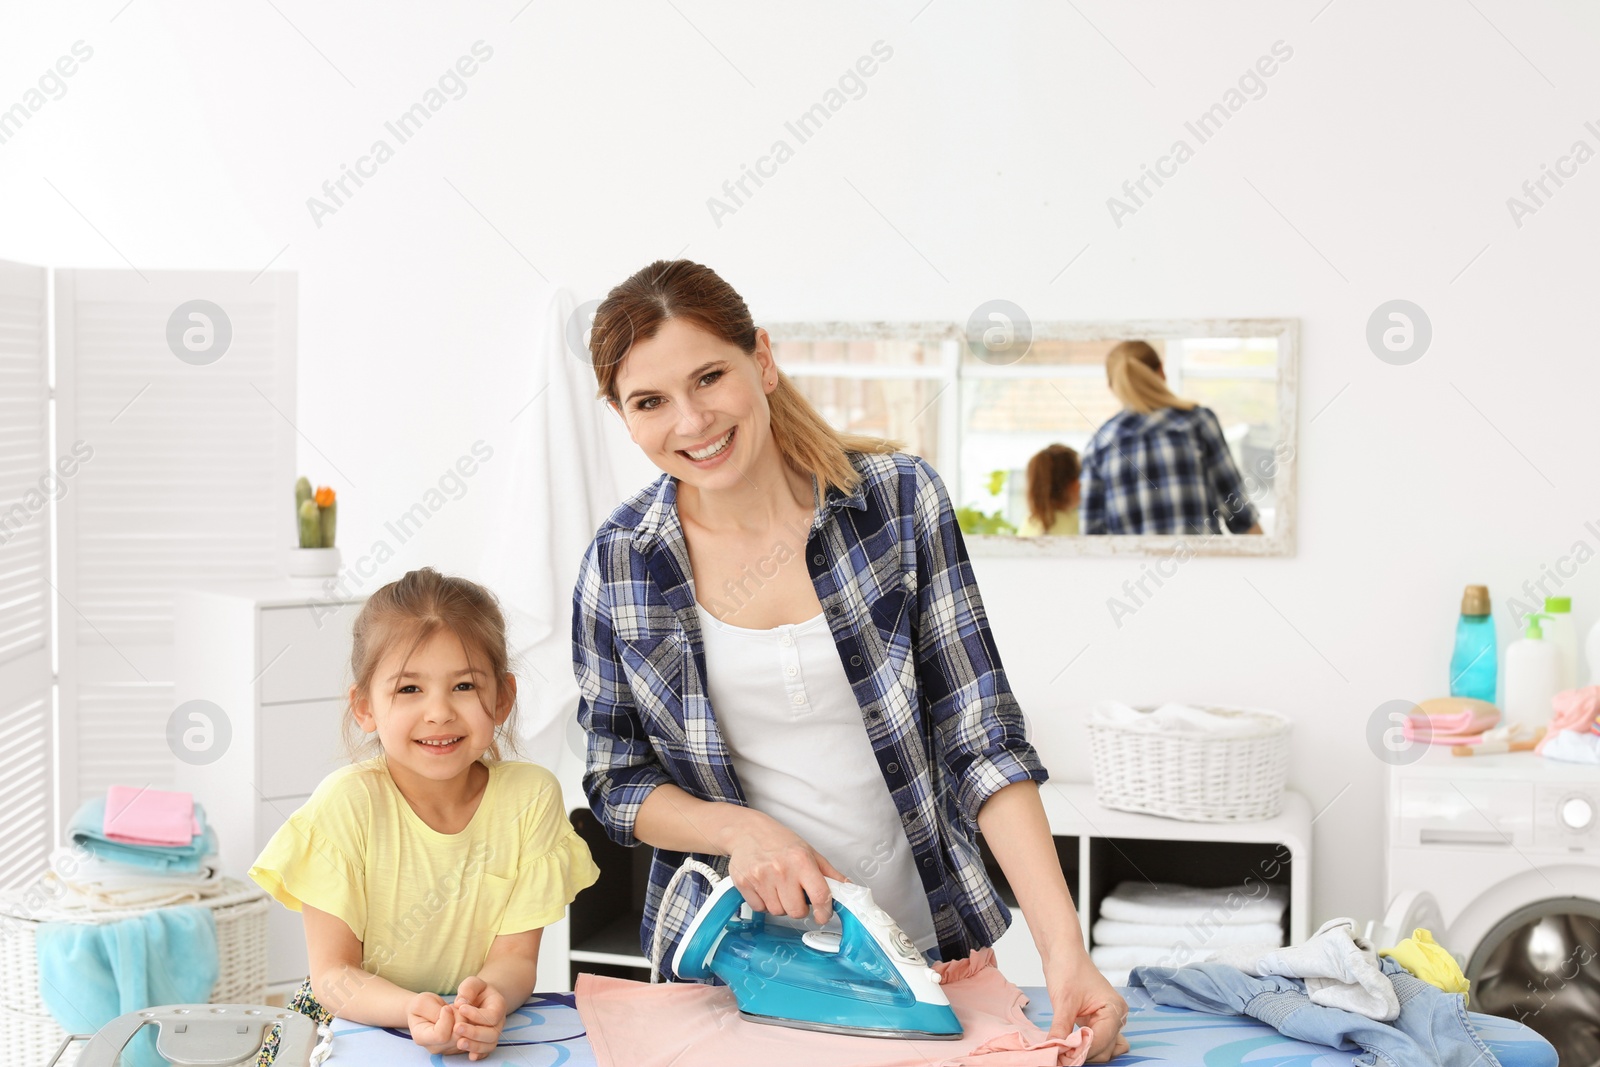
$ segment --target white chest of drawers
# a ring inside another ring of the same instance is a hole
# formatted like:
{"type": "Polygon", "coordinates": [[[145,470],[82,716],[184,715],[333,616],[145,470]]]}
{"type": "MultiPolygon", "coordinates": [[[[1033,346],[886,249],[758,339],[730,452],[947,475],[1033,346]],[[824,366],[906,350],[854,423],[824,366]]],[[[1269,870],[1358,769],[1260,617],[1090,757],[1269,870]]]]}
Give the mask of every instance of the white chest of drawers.
{"type": "MultiPolygon", "coordinates": [[[[175,594],[174,697],[182,722],[194,724],[189,743],[175,742],[175,788],[191,792],[203,806],[217,835],[222,872],[242,879],[266,842],[332,770],[349,762],[339,735],[350,681],[351,626],[363,600],[359,597],[330,600],[286,582],[186,589],[175,594]],[[184,708],[192,700],[215,706],[184,708]],[[188,710],[217,721],[190,718],[188,710]]],[[[276,905],[269,915],[268,983],[298,983],[308,972],[303,928],[298,914],[276,905]]]]}

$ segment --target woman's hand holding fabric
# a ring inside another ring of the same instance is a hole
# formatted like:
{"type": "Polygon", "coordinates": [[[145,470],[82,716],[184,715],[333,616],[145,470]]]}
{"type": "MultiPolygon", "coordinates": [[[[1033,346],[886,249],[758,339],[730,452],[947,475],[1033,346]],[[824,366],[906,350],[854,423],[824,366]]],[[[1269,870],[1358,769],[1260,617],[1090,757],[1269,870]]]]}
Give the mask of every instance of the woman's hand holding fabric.
{"type": "Polygon", "coordinates": [[[1065,1037],[1071,1033],[1075,1025],[1089,1026],[1094,1034],[1087,1062],[1104,1062],[1129,1050],[1128,1042],[1121,1032],[1128,1013],[1126,1001],[1094,966],[1085,951],[1056,954],[1045,965],[1046,986],[1053,1011],[1053,1018],[1049,1037],[1065,1037]]]}

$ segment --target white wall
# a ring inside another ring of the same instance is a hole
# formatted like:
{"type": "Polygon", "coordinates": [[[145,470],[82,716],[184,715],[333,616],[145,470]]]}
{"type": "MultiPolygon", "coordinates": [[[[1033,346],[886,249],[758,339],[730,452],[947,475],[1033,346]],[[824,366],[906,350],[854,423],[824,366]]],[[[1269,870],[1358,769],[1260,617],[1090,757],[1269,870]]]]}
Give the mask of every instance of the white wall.
{"type": "MultiPolygon", "coordinates": [[[[1119,630],[1105,605],[1141,564],[1116,558],[976,564],[1003,656],[1049,765],[1061,779],[1088,777],[1083,714],[1097,698],[1210,700],[1282,708],[1296,717],[1292,784],[1318,806],[1316,916],[1379,910],[1382,766],[1364,741],[1367,719],[1382,702],[1442,694],[1460,587],[1487,581],[1507,640],[1507,598],[1582,540],[1600,549],[1593,413],[1600,377],[1584,327],[1600,275],[1594,254],[1600,163],[1585,166],[1537,213],[1514,224],[1505,200],[1590,132],[1600,14],[1580,3],[1076,3],[807,4],[785,13],[728,2],[408,5],[210,4],[106,0],[90,10],[12,7],[0,37],[0,108],[9,107],[81,38],[94,54],[0,149],[0,257],[65,266],[295,268],[301,276],[300,467],[342,491],[340,539],[348,555],[383,538],[399,551],[376,583],[425,563],[472,573],[506,475],[538,311],[552,282],[593,298],[651,259],[683,254],[712,265],[744,293],[758,319],[963,319],[980,301],[1005,296],[1038,318],[1296,316],[1303,322],[1300,551],[1292,560],[1193,560],[1119,630]],[[494,55],[346,204],[315,226],[306,204],[480,38],[494,55]],[[1184,128],[1280,39],[1294,54],[1144,207],[1115,226],[1105,200],[1187,133],[1184,128]],[[768,148],[879,39],[894,55],[745,205],[716,224],[705,201],[768,148]],[[1380,363],[1363,340],[1367,315],[1393,297],[1420,303],[1435,327],[1432,349],[1409,367],[1380,363]],[[383,530],[481,437],[497,450],[462,495],[403,546],[383,530]]],[[[1567,580],[1582,628],[1600,619],[1600,565],[1567,580]]]]}

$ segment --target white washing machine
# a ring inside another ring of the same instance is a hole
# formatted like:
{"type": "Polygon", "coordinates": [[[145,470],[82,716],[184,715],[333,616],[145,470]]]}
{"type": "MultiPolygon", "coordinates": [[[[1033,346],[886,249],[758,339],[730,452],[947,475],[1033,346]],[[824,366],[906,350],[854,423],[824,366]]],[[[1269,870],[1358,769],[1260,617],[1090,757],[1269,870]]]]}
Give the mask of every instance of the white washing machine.
{"type": "Polygon", "coordinates": [[[1391,945],[1423,926],[1458,959],[1471,984],[1470,1008],[1517,1019],[1541,1033],[1559,1050],[1561,1067],[1600,1067],[1600,766],[1563,763],[1525,753],[1455,758],[1446,746],[1432,746],[1414,763],[1392,766],[1389,773],[1386,890],[1390,905],[1384,922],[1370,934],[1379,947],[1391,945]]]}

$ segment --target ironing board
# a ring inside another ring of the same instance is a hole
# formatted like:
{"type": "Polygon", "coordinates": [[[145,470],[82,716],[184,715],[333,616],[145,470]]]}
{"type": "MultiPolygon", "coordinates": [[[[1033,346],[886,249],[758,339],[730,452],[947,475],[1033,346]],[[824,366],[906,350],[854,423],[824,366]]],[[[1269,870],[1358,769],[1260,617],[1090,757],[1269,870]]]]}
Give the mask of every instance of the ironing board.
{"type": "MultiPolygon", "coordinates": [[[[1345,1052],[1284,1037],[1266,1025],[1244,1017],[1218,1016],[1153,1004],[1144,988],[1122,989],[1131,1009],[1125,1032],[1131,1051],[1111,1063],[1192,1067],[1238,1067],[1267,1064],[1293,1064],[1297,1067],[1347,1067],[1359,1053],[1345,1052]]],[[[530,1067],[593,1067],[596,1062],[571,993],[537,993],[507,1021],[498,1050],[473,1064],[530,1067]]],[[[440,1057],[430,1057],[400,1032],[335,1020],[333,1050],[324,1067],[421,1067],[442,1062],[440,1057]]],[[[1473,1026],[1505,1067],[1557,1067],[1556,1050],[1536,1032],[1512,1020],[1472,1012],[1473,1026]]],[[[1022,987],[1031,1001],[1025,1013],[1039,1026],[1048,1029],[1051,1013],[1043,987],[1022,987]]],[[[448,1057],[446,1063],[467,1064],[465,1055],[448,1057]]]]}

